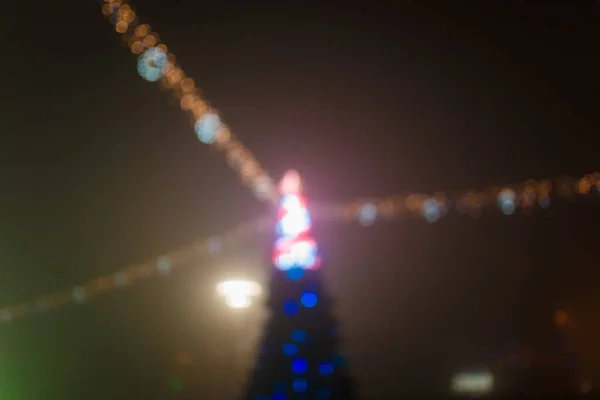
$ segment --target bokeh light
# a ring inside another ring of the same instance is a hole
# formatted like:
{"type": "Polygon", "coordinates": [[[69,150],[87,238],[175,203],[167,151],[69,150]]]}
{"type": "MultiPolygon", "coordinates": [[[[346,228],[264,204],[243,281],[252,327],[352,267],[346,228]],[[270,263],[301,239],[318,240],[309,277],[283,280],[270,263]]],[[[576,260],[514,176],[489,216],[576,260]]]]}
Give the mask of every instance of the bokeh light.
{"type": "Polygon", "coordinates": [[[306,331],[302,330],[294,330],[291,335],[291,337],[292,341],[297,342],[303,342],[306,340],[307,336],[307,335],[306,331]]]}
{"type": "Polygon", "coordinates": [[[307,291],[301,294],[301,302],[303,306],[307,308],[311,308],[315,306],[316,305],[318,301],[318,297],[315,293],[310,291],[307,291]]]}
{"type": "Polygon", "coordinates": [[[295,378],[293,381],[292,386],[294,391],[298,393],[305,393],[308,387],[308,383],[306,379],[302,378],[295,378]]]}
{"type": "Polygon", "coordinates": [[[194,126],[195,131],[199,140],[206,144],[212,144],[216,140],[217,132],[221,126],[221,122],[219,116],[213,113],[205,113],[201,118],[197,120],[194,126]]]}
{"type": "Polygon", "coordinates": [[[422,210],[423,216],[427,221],[431,223],[435,222],[444,214],[445,208],[443,204],[439,203],[437,199],[432,197],[427,199],[423,202],[422,210]]]}
{"type": "Polygon", "coordinates": [[[319,365],[319,373],[324,376],[326,376],[330,375],[334,372],[334,368],[332,363],[328,362],[321,362],[319,365]]]}
{"type": "Polygon", "coordinates": [[[305,270],[301,268],[296,267],[292,267],[286,271],[286,275],[290,280],[295,281],[300,279],[304,276],[305,270]]]}
{"type": "Polygon", "coordinates": [[[261,286],[255,282],[244,280],[234,280],[220,283],[217,287],[217,290],[220,295],[225,298],[227,305],[231,308],[237,309],[246,308],[252,305],[252,299],[260,295],[262,291],[261,286]]]}
{"type": "Polygon", "coordinates": [[[375,221],[377,214],[377,207],[371,203],[367,203],[362,206],[359,210],[358,219],[361,225],[366,226],[372,225],[375,221]]]}
{"type": "Polygon", "coordinates": [[[292,361],[292,369],[295,374],[301,374],[305,373],[308,367],[308,364],[305,358],[297,358],[292,361]]]}
{"type": "Polygon", "coordinates": [[[168,62],[166,53],[161,49],[154,47],[152,47],[143,52],[138,59],[138,74],[144,79],[153,82],[158,81],[162,76],[162,71],[167,62],[168,62]]]}
{"type": "Polygon", "coordinates": [[[516,194],[513,190],[509,189],[503,189],[498,195],[497,203],[498,201],[498,206],[502,212],[506,215],[510,215],[514,213],[516,208],[516,194]]]}
{"type": "Polygon", "coordinates": [[[284,302],[284,306],[283,306],[285,314],[289,316],[294,316],[298,314],[299,309],[298,305],[296,301],[292,299],[289,299],[284,302]]]}
{"type": "Polygon", "coordinates": [[[288,343],[283,346],[283,351],[285,355],[289,356],[293,356],[297,354],[298,352],[298,347],[297,345],[292,343],[288,343]]]}

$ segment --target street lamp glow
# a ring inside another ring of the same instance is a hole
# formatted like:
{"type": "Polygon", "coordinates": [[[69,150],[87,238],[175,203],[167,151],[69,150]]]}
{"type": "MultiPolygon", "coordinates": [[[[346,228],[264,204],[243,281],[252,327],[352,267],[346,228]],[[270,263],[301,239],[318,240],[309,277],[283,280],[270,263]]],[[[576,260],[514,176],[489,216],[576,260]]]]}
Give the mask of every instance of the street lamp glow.
{"type": "Polygon", "coordinates": [[[217,288],[218,293],[225,298],[227,305],[232,308],[246,308],[250,306],[254,297],[258,297],[261,293],[261,288],[259,284],[255,282],[242,280],[237,280],[235,281],[228,281],[220,283],[217,288]]]}

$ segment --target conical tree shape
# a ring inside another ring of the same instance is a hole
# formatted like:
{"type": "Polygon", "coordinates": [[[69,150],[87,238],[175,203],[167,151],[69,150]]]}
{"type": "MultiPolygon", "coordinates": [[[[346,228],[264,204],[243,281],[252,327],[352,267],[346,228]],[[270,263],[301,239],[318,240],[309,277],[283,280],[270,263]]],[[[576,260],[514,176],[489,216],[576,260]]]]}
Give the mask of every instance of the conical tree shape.
{"type": "MultiPolygon", "coordinates": [[[[310,219],[303,199],[299,194],[299,185],[289,185],[289,172],[281,185],[284,187],[281,207],[279,211],[278,236],[275,247],[270,284],[270,296],[267,304],[270,311],[257,360],[243,400],[273,400],[316,399],[351,400],[355,398],[353,383],[346,368],[344,359],[339,352],[338,330],[332,311],[332,302],[322,282],[315,242],[310,233],[310,219]]],[[[299,182],[297,174],[291,176],[299,182]]]]}

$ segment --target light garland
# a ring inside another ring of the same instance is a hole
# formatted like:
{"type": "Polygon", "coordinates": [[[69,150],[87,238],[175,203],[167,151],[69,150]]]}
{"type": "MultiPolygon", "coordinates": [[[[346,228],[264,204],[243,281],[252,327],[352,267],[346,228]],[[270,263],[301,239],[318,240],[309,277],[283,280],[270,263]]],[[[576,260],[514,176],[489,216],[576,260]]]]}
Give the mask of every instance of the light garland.
{"type": "MultiPolygon", "coordinates": [[[[577,179],[565,176],[554,179],[531,180],[518,184],[502,186],[494,186],[482,191],[468,190],[451,197],[442,192],[437,192],[433,195],[413,194],[398,195],[338,204],[323,204],[310,207],[310,212],[315,219],[337,222],[344,221],[357,221],[365,226],[369,226],[379,220],[387,220],[413,213],[431,223],[436,221],[452,209],[476,217],[481,215],[483,208],[495,205],[506,215],[514,214],[518,208],[526,214],[531,213],[536,206],[546,209],[550,206],[552,197],[558,196],[564,198],[594,194],[600,195],[600,173],[593,173],[577,179]]],[[[216,255],[250,237],[271,232],[273,223],[272,218],[266,216],[249,223],[244,223],[221,235],[214,235],[181,249],[170,252],[147,263],[129,266],[111,274],[92,279],[69,290],[53,293],[13,306],[0,309],[0,323],[5,324],[16,318],[53,309],[70,304],[82,304],[91,298],[110,291],[126,287],[150,277],[169,275],[173,270],[188,265],[192,261],[205,256],[216,255]]]]}
{"type": "Polygon", "coordinates": [[[257,198],[277,204],[278,200],[278,192],[275,184],[253,155],[232,133],[229,128],[221,119],[217,110],[211,108],[207,101],[202,98],[194,80],[187,76],[177,63],[174,55],[168,51],[167,46],[161,43],[158,35],[152,31],[150,24],[139,24],[137,14],[125,0],[104,0],[102,7],[102,13],[111,20],[115,27],[115,31],[121,34],[132,53],[138,56],[138,72],[142,78],[151,82],[159,82],[161,86],[173,92],[179,100],[181,109],[189,113],[192,124],[199,140],[225,153],[225,157],[230,167],[236,171],[244,184],[252,189],[257,198]]]}
{"type": "Polygon", "coordinates": [[[190,262],[206,256],[214,256],[250,237],[270,231],[273,223],[271,217],[263,217],[251,222],[242,224],[220,235],[214,235],[202,240],[199,240],[191,245],[165,254],[147,263],[133,265],[126,267],[111,274],[93,278],[85,283],[66,290],[49,294],[14,306],[6,307],[0,310],[0,324],[6,324],[17,318],[30,314],[43,312],[71,304],[83,304],[91,298],[115,290],[127,287],[145,279],[157,276],[168,276],[174,269],[190,266],[190,262]]]}
{"type": "MultiPolygon", "coordinates": [[[[200,96],[195,84],[175,62],[175,57],[151,30],[149,24],[139,24],[137,15],[125,0],[103,0],[102,13],[111,19],[116,31],[122,34],[133,54],[138,55],[138,73],[146,80],[160,83],[163,87],[172,90],[178,98],[182,109],[189,112],[194,128],[199,140],[224,152],[228,163],[240,175],[242,182],[252,188],[257,198],[277,203],[279,196],[276,185],[247,148],[233,136],[227,125],[222,122],[216,110],[212,109],[200,96]]],[[[481,214],[483,208],[495,204],[506,215],[514,214],[519,207],[527,215],[537,206],[546,209],[550,206],[552,192],[565,199],[577,195],[586,195],[593,191],[600,193],[600,173],[596,172],[577,179],[565,176],[556,179],[530,180],[516,185],[494,186],[482,191],[468,190],[451,197],[441,190],[431,195],[416,193],[361,200],[340,204],[324,204],[311,206],[311,212],[315,218],[336,221],[357,221],[367,227],[381,219],[390,219],[407,214],[416,214],[433,224],[453,208],[462,213],[477,217],[481,214]]],[[[146,278],[169,275],[172,270],[184,266],[198,257],[220,253],[224,246],[229,246],[255,234],[270,232],[272,222],[269,217],[263,217],[251,223],[245,223],[224,234],[199,241],[190,246],[166,254],[148,263],[129,266],[109,275],[94,278],[67,291],[56,292],[13,306],[0,309],[0,324],[6,324],[14,319],[33,313],[46,311],[70,304],[83,304],[89,299],[104,293],[131,285],[146,278]]]]}
{"type": "Polygon", "coordinates": [[[600,196],[600,173],[596,172],[578,178],[563,176],[554,179],[530,180],[517,184],[501,186],[492,186],[482,191],[470,190],[461,192],[451,195],[441,191],[429,195],[420,193],[407,194],[360,200],[339,204],[322,204],[313,206],[311,210],[314,217],[324,220],[341,221],[356,221],[365,226],[369,226],[379,220],[388,220],[410,214],[416,215],[431,223],[435,222],[452,210],[475,217],[479,217],[485,207],[496,206],[504,215],[512,215],[519,209],[525,214],[529,214],[537,207],[548,209],[551,204],[551,199],[556,196],[564,198],[587,195],[594,192],[600,196]]]}

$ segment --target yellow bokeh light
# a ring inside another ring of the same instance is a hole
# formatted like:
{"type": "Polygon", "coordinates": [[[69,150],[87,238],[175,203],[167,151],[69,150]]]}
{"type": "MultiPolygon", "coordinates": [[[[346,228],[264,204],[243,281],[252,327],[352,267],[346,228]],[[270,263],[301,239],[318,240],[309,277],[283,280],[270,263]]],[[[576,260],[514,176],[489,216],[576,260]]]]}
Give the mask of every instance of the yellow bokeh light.
{"type": "Polygon", "coordinates": [[[181,97],[180,104],[181,109],[185,110],[189,110],[196,99],[196,96],[192,94],[187,94],[181,97]]]}
{"type": "Polygon", "coordinates": [[[182,70],[178,67],[175,67],[168,73],[167,78],[168,81],[171,86],[174,86],[178,84],[184,79],[185,75],[182,70]]]}
{"type": "Polygon", "coordinates": [[[127,22],[123,21],[120,21],[116,24],[115,29],[118,33],[125,33],[128,29],[129,25],[127,22]]]}
{"type": "Polygon", "coordinates": [[[154,47],[158,42],[158,37],[156,34],[152,33],[150,33],[143,38],[143,43],[148,47],[154,47]]]}
{"type": "Polygon", "coordinates": [[[110,4],[104,4],[102,7],[102,14],[105,16],[110,16],[113,12],[113,10],[110,4]]]}
{"type": "Polygon", "coordinates": [[[200,99],[201,98],[197,98],[197,100],[193,103],[191,108],[190,110],[193,114],[195,119],[197,120],[198,119],[208,111],[208,104],[200,99]]]}
{"type": "Polygon", "coordinates": [[[137,55],[142,53],[145,47],[143,43],[141,41],[137,40],[131,45],[131,49],[132,53],[137,55]]]}
{"type": "Polygon", "coordinates": [[[136,16],[135,12],[132,10],[130,10],[124,13],[123,12],[122,19],[125,21],[129,23],[133,22],[135,20],[136,16]]]}
{"type": "Polygon", "coordinates": [[[182,80],[180,85],[183,92],[185,93],[189,93],[195,90],[195,83],[193,79],[188,77],[182,80]]]}
{"type": "Polygon", "coordinates": [[[223,147],[227,146],[231,139],[231,132],[227,126],[222,126],[217,132],[217,134],[215,138],[215,145],[220,148],[225,148],[223,147]]]}
{"type": "Polygon", "coordinates": [[[149,34],[151,28],[150,27],[148,24],[142,24],[144,25],[139,25],[135,30],[135,36],[139,38],[142,38],[149,34]]]}
{"type": "Polygon", "coordinates": [[[586,178],[584,178],[580,180],[577,185],[577,190],[579,194],[585,194],[589,193],[590,189],[591,189],[591,185],[590,181],[586,178]]]}

